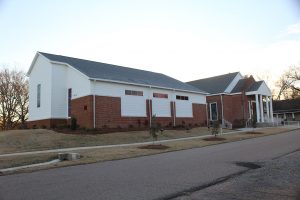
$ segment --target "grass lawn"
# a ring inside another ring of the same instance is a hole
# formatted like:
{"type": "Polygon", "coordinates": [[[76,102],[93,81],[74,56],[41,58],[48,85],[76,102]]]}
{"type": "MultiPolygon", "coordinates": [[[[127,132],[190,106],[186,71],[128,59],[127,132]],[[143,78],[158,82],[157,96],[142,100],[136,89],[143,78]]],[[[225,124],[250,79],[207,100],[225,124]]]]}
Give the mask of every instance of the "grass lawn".
{"type": "MultiPolygon", "coordinates": [[[[113,133],[105,134],[69,134],[59,133],[51,130],[41,129],[31,129],[27,130],[16,130],[6,131],[0,132],[0,154],[19,152],[30,151],[75,147],[94,146],[100,145],[119,144],[140,142],[151,141],[151,139],[148,131],[117,132],[113,133]]],[[[209,130],[205,127],[200,127],[198,128],[194,128],[190,130],[165,130],[162,135],[157,138],[160,140],[177,138],[194,136],[205,135],[210,134],[209,130]]],[[[231,130],[224,130],[224,132],[233,131],[231,130]]]]}
{"type": "MultiPolygon", "coordinates": [[[[118,147],[102,149],[96,149],[76,151],[76,152],[81,154],[82,158],[78,160],[74,161],[64,161],[56,164],[28,169],[24,169],[17,172],[29,172],[37,170],[53,168],[67,166],[100,162],[104,161],[122,159],[155,154],[173,151],[202,147],[217,144],[236,141],[248,139],[256,137],[260,137],[269,135],[281,133],[291,130],[293,130],[289,128],[280,127],[276,128],[268,128],[256,130],[262,134],[240,133],[225,135],[217,136],[227,139],[222,141],[206,141],[202,139],[198,139],[179,141],[167,142],[162,144],[169,146],[169,149],[144,149],[138,148],[141,146],[122,147],[118,147]]],[[[15,156],[0,158],[0,169],[9,167],[20,166],[26,163],[36,163],[39,161],[47,161],[52,158],[54,159],[57,154],[51,153],[47,153],[43,154],[22,156],[15,156]]]]}

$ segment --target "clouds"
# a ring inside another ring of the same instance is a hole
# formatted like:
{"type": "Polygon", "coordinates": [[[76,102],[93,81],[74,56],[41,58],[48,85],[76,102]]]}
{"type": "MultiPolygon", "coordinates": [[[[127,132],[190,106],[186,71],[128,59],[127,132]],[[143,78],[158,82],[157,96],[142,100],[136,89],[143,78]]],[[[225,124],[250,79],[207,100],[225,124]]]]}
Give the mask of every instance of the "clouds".
{"type": "Polygon", "coordinates": [[[288,27],[286,31],[287,34],[300,34],[300,21],[299,23],[293,24],[289,26],[288,27]]]}

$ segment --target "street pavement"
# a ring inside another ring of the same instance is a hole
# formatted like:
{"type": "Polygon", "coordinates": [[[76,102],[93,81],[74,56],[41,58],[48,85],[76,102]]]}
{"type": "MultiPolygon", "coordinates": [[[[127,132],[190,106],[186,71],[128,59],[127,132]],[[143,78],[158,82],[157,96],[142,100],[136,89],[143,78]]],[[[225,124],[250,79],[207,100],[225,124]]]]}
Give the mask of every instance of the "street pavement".
{"type": "Polygon", "coordinates": [[[174,198],[173,200],[194,200],[198,199],[205,200],[251,200],[255,199],[266,200],[300,200],[300,150],[278,158],[263,164],[262,167],[254,170],[250,170],[242,175],[234,177],[221,183],[205,188],[201,190],[192,192],[179,197],[174,198]]]}
{"type": "Polygon", "coordinates": [[[53,169],[35,172],[4,176],[0,176],[0,200],[18,199],[27,200],[45,200],[64,199],[68,200],[111,199],[128,199],[132,200],[139,199],[170,199],[178,197],[188,192],[192,192],[213,187],[225,180],[230,180],[236,177],[242,176],[250,172],[251,163],[263,164],[280,157],[300,149],[300,131],[297,130],[286,133],[211,146],[148,156],[107,162],[53,169]],[[244,167],[243,162],[250,162],[249,166],[244,167]]]}

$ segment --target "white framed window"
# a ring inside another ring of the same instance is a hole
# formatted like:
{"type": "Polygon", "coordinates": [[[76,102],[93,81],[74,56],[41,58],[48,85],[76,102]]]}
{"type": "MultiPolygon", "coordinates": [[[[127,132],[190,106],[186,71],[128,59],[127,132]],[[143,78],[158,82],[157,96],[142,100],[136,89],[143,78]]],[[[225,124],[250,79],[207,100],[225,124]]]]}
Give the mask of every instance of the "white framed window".
{"type": "Polygon", "coordinates": [[[211,121],[215,121],[218,120],[218,112],[217,103],[215,102],[211,103],[210,104],[210,119],[211,121]]]}

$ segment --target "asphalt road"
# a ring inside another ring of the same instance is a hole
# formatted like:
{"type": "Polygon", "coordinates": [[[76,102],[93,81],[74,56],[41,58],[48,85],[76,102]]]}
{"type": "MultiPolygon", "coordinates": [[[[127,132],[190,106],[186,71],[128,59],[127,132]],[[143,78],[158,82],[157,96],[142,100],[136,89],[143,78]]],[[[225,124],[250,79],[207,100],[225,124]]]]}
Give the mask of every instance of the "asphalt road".
{"type": "Polygon", "coordinates": [[[250,169],[234,164],[237,162],[255,162],[262,163],[300,149],[300,130],[296,130],[288,133],[246,140],[201,148],[180,151],[136,158],[85,165],[53,169],[49,170],[6,176],[0,176],[0,200],[7,200],[12,199],[33,200],[68,199],[72,200],[103,199],[128,199],[132,200],[137,199],[168,199],[182,195],[185,191],[194,191],[214,184],[221,180],[235,176],[250,169]]]}
{"type": "Polygon", "coordinates": [[[171,200],[235,200],[251,200],[255,199],[264,200],[300,200],[300,150],[264,163],[261,167],[254,170],[250,170],[240,175],[227,180],[221,183],[196,191],[177,197],[171,200]]]}

